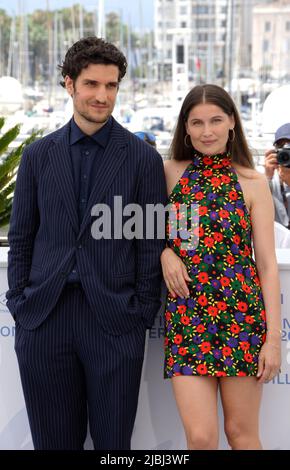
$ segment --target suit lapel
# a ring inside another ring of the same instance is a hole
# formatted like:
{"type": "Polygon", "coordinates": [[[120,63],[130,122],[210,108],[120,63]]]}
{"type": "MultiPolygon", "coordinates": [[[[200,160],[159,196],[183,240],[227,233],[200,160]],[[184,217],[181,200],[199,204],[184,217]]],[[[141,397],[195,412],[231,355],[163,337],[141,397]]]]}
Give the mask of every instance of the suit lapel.
{"type": "Polygon", "coordinates": [[[61,195],[62,199],[75,233],[79,233],[79,226],[77,210],[77,204],[74,190],[74,186],[70,150],[69,137],[70,123],[63,127],[63,132],[60,137],[56,142],[54,146],[50,149],[48,153],[51,164],[54,177],[59,191],[61,195]]]}
{"type": "Polygon", "coordinates": [[[87,206],[87,207],[81,226],[79,236],[78,238],[80,238],[91,218],[91,210],[94,204],[101,203],[102,200],[106,192],[112,183],[118,172],[118,171],[127,155],[127,146],[126,135],[123,128],[114,119],[113,122],[110,138],[98,167],[98,171],[96,177],[87,206]]]}

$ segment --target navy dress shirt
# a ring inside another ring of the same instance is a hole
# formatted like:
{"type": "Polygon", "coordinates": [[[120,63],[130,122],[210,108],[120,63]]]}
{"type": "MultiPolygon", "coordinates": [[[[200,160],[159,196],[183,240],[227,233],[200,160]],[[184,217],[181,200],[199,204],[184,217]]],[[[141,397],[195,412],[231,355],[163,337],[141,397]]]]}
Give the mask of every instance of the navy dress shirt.
{"type": "MultiPolygon", "coordinates": [[[[79,225],[81,225],[86,209],[92,188],[93,188],[99,162],[103,154],[109,139],[112,124],[112,120],[110,117],[106,124],[92,136],[85,135],[72,118],[71,122],[70,137],[70,151],[71,155],[74,185],[76,198],[78,207],[79,225]]],[[[79,278],[76,266],[76,264],[68,277],[67,282],[72,283],[79,282],[79,278]]]]}

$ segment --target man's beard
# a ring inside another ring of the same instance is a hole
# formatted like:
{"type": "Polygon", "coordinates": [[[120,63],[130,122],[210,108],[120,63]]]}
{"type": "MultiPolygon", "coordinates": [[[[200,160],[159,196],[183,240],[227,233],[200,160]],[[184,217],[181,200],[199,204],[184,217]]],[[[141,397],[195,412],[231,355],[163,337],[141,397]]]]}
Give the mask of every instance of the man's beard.
{"type": "Polygon", "coordinates": [[[100,118],[94,118],[87,113],[86,112],[82,112],[78,111],[79,115],[83,118],[89,122],[99,124],[104,123],[108,120],[109,116],[109,115],[104,116],[106,117],[100,118]]]}

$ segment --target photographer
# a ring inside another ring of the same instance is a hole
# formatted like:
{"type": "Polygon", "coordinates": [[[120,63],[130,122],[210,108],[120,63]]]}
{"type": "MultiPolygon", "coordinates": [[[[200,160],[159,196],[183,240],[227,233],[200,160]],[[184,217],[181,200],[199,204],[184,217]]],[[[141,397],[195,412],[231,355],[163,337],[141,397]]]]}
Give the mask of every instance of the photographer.
{"type": "Polygon", "coordinates": [[[290,229],[290,123],[286,123],[277,129],[276,133],[275,133],[274,148],[265,152],[265,173],[269,181],[270,186],[274,202],[275,210],[275,220],[289,229],[290,229]]]}

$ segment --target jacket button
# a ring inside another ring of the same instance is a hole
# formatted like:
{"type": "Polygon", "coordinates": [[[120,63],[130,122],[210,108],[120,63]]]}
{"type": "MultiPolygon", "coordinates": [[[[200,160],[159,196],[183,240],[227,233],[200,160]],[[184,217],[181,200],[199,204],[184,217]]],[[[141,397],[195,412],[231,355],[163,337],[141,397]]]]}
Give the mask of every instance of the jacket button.
{"type": "Polygon", "coordinates": [[[79,244],[78,247],[78,249],[81,249],[82,248],[82,244],[79,244]]]}

